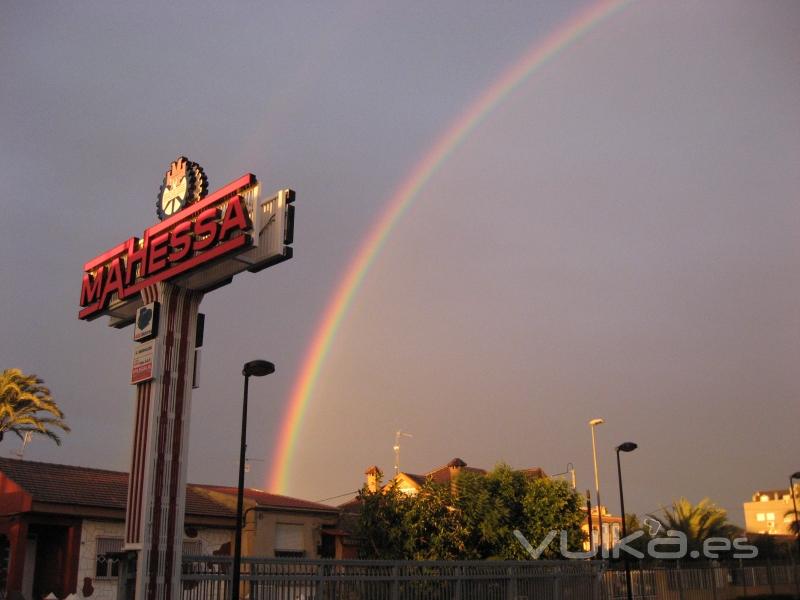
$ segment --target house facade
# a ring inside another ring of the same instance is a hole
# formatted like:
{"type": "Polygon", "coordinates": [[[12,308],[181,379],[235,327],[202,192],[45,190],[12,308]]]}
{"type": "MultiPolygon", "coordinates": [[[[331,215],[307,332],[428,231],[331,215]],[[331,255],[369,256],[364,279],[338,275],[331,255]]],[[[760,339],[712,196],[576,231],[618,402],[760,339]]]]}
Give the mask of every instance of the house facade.
{"type": "MultiPolygon", "coordinates": [[[[71,594],[95,600],[116,600],[120,567],[115,554],[123,550],[128,477],[127,473],[82,467],[0,458],[0,591],[8,597],[17,592],[27,600],[38,600],[50,594],[62,599],[71,594]]],[[[247,488],[245,496],[245,525],[243,529],[243,555],[273,556],[335,557],[337,537],[324,532],[336,532],[337,508],[247,488]]],[[[235,527],[236,488],[189,484],[187,488],[183,555],[230,555],[235,527]]]]}
{"type": "Polygon", "coordinates": [[[794,520],[794,508],[792,495],[800,508],[800,484],[796,484],[791,491],[789,488],[766,490],[758,490],[753,493],[751,501],[743,503],[746,532],[760,534],[790,536],[794,535],[790,528],[791,524],[794,520]]]}

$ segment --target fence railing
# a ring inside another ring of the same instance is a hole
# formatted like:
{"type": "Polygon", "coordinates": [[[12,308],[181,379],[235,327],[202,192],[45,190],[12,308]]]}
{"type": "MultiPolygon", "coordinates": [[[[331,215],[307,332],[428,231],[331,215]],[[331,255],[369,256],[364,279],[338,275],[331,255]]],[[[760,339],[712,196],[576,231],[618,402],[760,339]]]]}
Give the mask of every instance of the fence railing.
{"type": "MultiPolygon", "coordinates": [[[[800,568],[791,564],[749,564],[744,561],[740,564],[695,566],[682,566],[678,563],[641,567],[636,565],[631,568],[633,596],[638,599],[679,600],[730,600],[757,596],[778,595],[800,598],[800,568]]],[[[625,572],[615,567],[602,574],[603,600],[626,599],[625,572]]]]}
{"type": "MultiPolygon", "coordinates": [[[[531,600],[600,600],[601,564],[573,561],[369,561],[355,560],[351,561],[243,558],[241,597],[256,600],[531,600]]],[[[229,596],[232,563],[229,557],[183,557],[183,600],[226,600],[229,596]]]]}
{"type": "MultiPolygon", "coordinates": [[[[250,600],[613,600],[626,598],[625,575],[620,567],[599,561],[387,561],[278,559],[245,557],[242,562],[240,598],[250,600]]],[[[742,564],[704,566],[663,563],[657,566],[631,566],[633,596],[640,600],[730,600],[747,597],[782,594],[800,598],[800,567],[789,564],[742,564]]],[[[230,596],[232,561],[230,557],[210,556],[185,556],[183,562],[183,600],[227,600],[230,596]]]]}

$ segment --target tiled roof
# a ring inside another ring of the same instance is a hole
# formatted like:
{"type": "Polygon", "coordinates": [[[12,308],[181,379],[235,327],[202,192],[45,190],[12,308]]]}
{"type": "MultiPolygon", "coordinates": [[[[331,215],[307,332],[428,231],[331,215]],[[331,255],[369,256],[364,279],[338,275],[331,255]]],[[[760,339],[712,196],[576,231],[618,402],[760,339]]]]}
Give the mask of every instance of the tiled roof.
{"type": "MultiPolygon", "coordinates": [[[[434,483],[441,484],[449,484],[451,481],[451,468],[449,465],[445,465],[426,474],[425,478],[430,477],[434,483]]],[[[483,469],[473,467],[469,467],[464,464],[464,466],[458,467],[458,472],[461,473],[470,472],[484,475],[488,472],[483,469]]]]}
{"type": "Polygon", "coordinates": [[[425,483],[426,479],[426,475],[422,475],[404,472],[402,474],[413,481],[418,485],[421,486],[425,483]]]}
{"type": "Polygon", "coordinates": [[[6,458],[0,458],[0,471],[30,494],[34,501],[89,506],[125,509],[127,494],[127,485],[128,475],[125,473],[105,470],[6,458]]]}
{"type": "MultiPolygon", "coordinates": [[[[245,491],[245,497],[256,502],[260,506],[282,509],[323,511],[333,513],[338,513],[337,509],[328,505],[304,500],[287,496],[279,495],[248,487],[245,491]]],[[[202,485],[197,485],[196,487],[208,490],[237,496],[237,487],[202,485]]]]}
{"type": "MultiPolygon", "coordinates": [[[[460,473],[464,473],[468,472],[483,475],[487,474],[488,470],[468,466],[461,458],[454,458],[445,465],[434,469],[422,475],[413,473],[403,472],[403,475],[416,483],[421,487],[429,477],[435,483],[441,485],[449,485],[451,481],[451,476],[455,469],[460,473]]],[[[525,469],[518,470],[530,478],[537,479],[546,477],[545,473],[540,467],[533,467],[525,469]]]]}
{"type": "MultiPolygon", "coordinates": [[[[125,510],[127,497],[128,473],[83,467],[4,458],[0,458],[0,471],[30,494],[35,502],[52,503],[125,510]]],[[[186,513],[197,516],[235,517],[235,511],[221,503],[217,502],[194,488],[200,488],[235,494],[237,488],[188,484],[186,498],[186,513]]],[[[259,490],[247,489],[246,496],[256,501],[260,505],[278,508],[291,508],[303,510],[323,510],[336,513],[336,509],[329,506],[289,497],[266,493],[259,490]]]]}
{"type": "Polygon", "coordinates": [[[527,476],[533,479],[541,479],[547,477],[543,469],[536,467],[530,467],[532,468],[522,469],[521,472],[527,476]]]}

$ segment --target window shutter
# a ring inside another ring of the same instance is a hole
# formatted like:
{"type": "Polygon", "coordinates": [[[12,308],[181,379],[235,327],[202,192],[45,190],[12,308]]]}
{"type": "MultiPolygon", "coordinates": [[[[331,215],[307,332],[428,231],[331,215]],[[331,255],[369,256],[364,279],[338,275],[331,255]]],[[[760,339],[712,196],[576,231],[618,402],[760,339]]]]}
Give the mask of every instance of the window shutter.
{"type": "Polygon", "coordinates": [[[292,524],[276,523],[275,550],[282,551],[304,551],[304,526],[301,524],[292,524]]]}
{"type": "Polygon", "coordinates": [[[97,545],[96,555],[103,555],[112,552],[118,552],[122,551],[124,543],[123,538],[106,538],[98,537],[96,541],[97,545]]]}

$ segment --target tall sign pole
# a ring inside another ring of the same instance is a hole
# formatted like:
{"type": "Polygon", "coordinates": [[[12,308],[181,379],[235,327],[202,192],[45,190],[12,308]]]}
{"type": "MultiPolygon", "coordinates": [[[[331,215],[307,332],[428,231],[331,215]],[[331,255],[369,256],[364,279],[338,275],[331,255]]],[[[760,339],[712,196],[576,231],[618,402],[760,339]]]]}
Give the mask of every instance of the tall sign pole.
{"type": "Polygon", "coordinates": [[[285,189],[262,199],[256,177],[249,173],[210,194],[204,170],[184,157],[177,158],[165,174],[156,206],[160,222],[146,230],[141,238],[132,237],[84,265],[79,317],[88,320],[108,315],[111,326],[119,328],[134,324],[134,346],[131,382],[135,387],[135,415],[126,511],[125,549],[136,553],[135,600],[178,600],[181,596],[181,570],[191,393],[197,379],[197,348],[201,343],[202,320],[198,310],[204,294],[230,283],[235,275],[244,271],[256,272],[292,257],[294,192],[285,189]]]}

